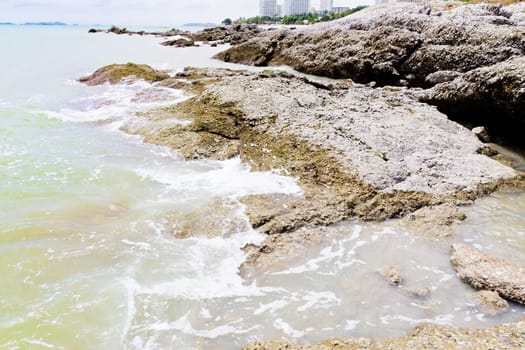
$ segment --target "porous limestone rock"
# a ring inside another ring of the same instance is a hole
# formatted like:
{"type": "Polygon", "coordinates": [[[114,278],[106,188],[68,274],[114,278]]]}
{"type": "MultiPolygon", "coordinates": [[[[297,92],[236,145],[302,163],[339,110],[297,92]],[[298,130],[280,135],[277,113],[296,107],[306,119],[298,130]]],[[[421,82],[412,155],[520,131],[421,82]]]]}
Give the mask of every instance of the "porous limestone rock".
{"type": "Polygon", "coordinates": [[[498,63],[525,52],[525,26],[513,19],[525,11],[524,7],[514,7],[510,13],[499,5],[484,4],[464,5],[442,3],[424,4],[403,4],[395,3],[368,8],[336,21],[311,26],[265,32],[254,38],[217,55],[220,59],[230,62],[258,65],[274,65],[287,64],[302,72],[337,78],[350,78],[358,82],[376,81],[380,84],[399,84],[404,81],[414,85],[425,85],[441,81],[428,76],[440,71],[466,72],[473,69],[498,63]]]}
{"type": "Polygon", "coordinates": [[[491,328],[483,329],[471,329],[453,328],[428,324],[416,327],[412,333],[404,337],[387,339],[358,338],[338,339],[329,340],[317,345],[300,345],[284,341],[255,342],[246,346],[242,350],[386,350],[443,349],[462,350],[466,349],[487,350],[499,349],[504,350],[520,350],[525,348],[525,319],[517,322],[499,325],[491,328]]]}
{"type": "Polygon", "coordinates": [[[473,287],[479,289],[497,292],[503,298],[520,303],[525,303],[525,268],[514,265],[502,259],[490,257],[475,249],[464,244],[454,244],[452,247],[451,258],[451,262],[458,274],[459,278],[473,287]]]}
{"type": "Polygon", "coordinates": [[[508,311],[509,307],[508,303],[505,299],[501,298],[497,292],[489,291],[478,291],[474,296],[475,301],[479,309],[484,313],[490,316],[494,316],[502,313],[508,311]]]}

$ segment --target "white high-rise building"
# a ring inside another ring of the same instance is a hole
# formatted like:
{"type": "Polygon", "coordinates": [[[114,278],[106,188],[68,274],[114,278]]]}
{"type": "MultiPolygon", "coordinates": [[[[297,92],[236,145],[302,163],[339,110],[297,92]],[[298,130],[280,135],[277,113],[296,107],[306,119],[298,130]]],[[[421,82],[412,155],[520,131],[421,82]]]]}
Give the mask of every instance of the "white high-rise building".
{"type": "Polygon", "coordinates": [[[259,0],[260,8],[259,14],[262,18],[262,16],[273,17],[277,16],[277,0],[259,0]]]}
{"type": "Polygon", "coordinates": [[[303,14],[310,12],[311,5],[311,1],[309,0],[285,0],[284,3],[284,15],[303,14]]]}
{"type": "Polygon", "coordinates": [[[333,0],[321,0],[320,3],[320,11],[331,13],[333,9],[333,0]]]}

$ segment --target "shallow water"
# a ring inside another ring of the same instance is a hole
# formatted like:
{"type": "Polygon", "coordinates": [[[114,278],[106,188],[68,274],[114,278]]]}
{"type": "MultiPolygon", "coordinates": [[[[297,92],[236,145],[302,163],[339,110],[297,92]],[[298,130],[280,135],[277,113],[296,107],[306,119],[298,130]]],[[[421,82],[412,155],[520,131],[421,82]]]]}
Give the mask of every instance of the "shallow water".
{"type": "Polygon", "coordinates": [[[186,162],[169,149],[143,144],[139,138],[118,131],[124,123],[141,123],[134,113],[185,98],[180,91],[155,88],[145,83],[118,86],[84,87],[73,80],[105,64],[132,61],[178,70],[187,65],[224,66],[209,58],[217,48],[191,48],[182,50],[157,46],[158,39],[108,35],[88,35],[85,28],[0,27],[0,46],[12,48],[0,57],[0,290],[0,349],[117,349],[235,349],[255,340],[285,338],[303,342],[316,342],[336,336],[397,336],[423,321],[458,326],[480,327],[525,317],[525,309],[513,304],[511,311],[494,319],[479,313],[472,301],[472,290],[457,279],[447,260],[451,242],[464,241],[522,264],[525,226],[525,194],[495,195],[465,209],[469,217],[452,240],[439,242],[419,237],[395,221],[379,224],[344,223],[337,235],[328,236],[325,244],[313,245],[257,274],[254,281],[243,280],[238,273],[245,256],[240,249],[246,243],[260,241],[263,237],[251,229],[236,198],[248,194],[277,192],[300,193],[295,180],[270,173],[252,173],[236,159],[223,162],[203,161],[186,162]],[[376,269],[395,264],[406,277],[406,285],[391,288],[379,275],[376,269]],[[431,288],[430,297],[418,298],[408,295],[408,288],[431,288]],[[189,238],[181,239],[181,231],[196,230],[189,238]]]}

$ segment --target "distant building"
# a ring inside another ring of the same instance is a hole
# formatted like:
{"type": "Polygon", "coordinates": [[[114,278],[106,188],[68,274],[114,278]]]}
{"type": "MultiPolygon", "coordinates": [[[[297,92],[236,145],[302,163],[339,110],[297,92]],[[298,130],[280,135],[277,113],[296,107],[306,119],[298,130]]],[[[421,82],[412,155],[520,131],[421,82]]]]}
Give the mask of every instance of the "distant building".
{"type": "Polygon", "coordinates": [[[282,17],[283,15],[283,6],[278,4],[277,7],[277,12],[276,10],[277,17],[282,17]]]}
{"type": "Polygon", "coordinates": [[[350,10],[350,7],[333,7],[332,10],[333,13],[336,14],[340,14],[346,11],[350,10]]]}
{"type": "Polygon", "coordinates": [[[259,14],[262,18],[264,16],[268,17],[272,17],[272,18],[277,16],[277,0],[261,0],[259,1],[260,9],[259,14]]]}
{"type": "Polygon", "coordinates": [[[288,15],[309,13],[310,11],[311,5],[311,1],[309,0],[285,0],[284,3],[284,11],[283,15],[288,16],[288,15]]]}
{"type": "Polygon", "coordinates": [[[326,13],[331,13],[333,10],[333,0],[321,0],[320,3],[320,11],[326,13]]]}
{"type": "Polygon", "coordinates": [[[375,0],[375,3],[378,4],[394,3],[397,2],[414,2],[412,3],[428,1],[429,0],[375,0]]]}

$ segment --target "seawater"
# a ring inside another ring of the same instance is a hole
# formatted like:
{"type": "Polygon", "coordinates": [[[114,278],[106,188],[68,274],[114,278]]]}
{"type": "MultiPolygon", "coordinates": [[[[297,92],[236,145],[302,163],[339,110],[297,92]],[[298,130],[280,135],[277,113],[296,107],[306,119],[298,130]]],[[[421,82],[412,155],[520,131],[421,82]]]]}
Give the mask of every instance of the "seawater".
{"type": "Polygon", "coordinates": [[[494,318],[486,317],[472,304],[472,290],[458,280],[448,262],[448,249],[453,240],[464,241],[520,262],[525,241],[524,194],[503,194],[486,199],[469,209],[469,220],[452,240],[439,242],[419,237],[393,222],[378,224],[344,223],[344,235],[327,236],[325,243],[313,245],[256,273],[254,279],[244,280],[238,271],[245,258],[240,248],[247,243],[256,243],[264,238],[252,230],[237,199],[243,195],[262,193],[301,193],[295,179],[271,173],[253,173],[237,159],[225,161],[184,161],[170,149],[144,144],[140,138],[120,132],[121,125],[141,122],[136,113],[188,98],[180,91],[158,88],[142,82],[127,85],[87,87],[74,81],[105,64],[132,62],[143,63],[175,72],[186,66],[231,66],[209,58],[221,49],[207,47],[178,49],[159,46],[159,38],[88,34],[85,27],[2,26],[0,33],[0,96],[0,349],[237,349],[255,340],[284,338],[301,342],[315,342],[338,336],[399,336],[423,321],[455,326],[481,327],[525,317],[524,309],[513,304],[507,314],[494,318]],[[407,285],[432,289],[431,297],[421,300],[408,296],[402,289],[389,286],[377,275],[377,269],[390,264],[396,264],[407,277],[407,285]],[[217,232],[204,232],[182,239],[176,231],[189,214],[197,228],[216,221],[217,232]],[[210,216],[216,206],[229,209],[210,216]]]}

